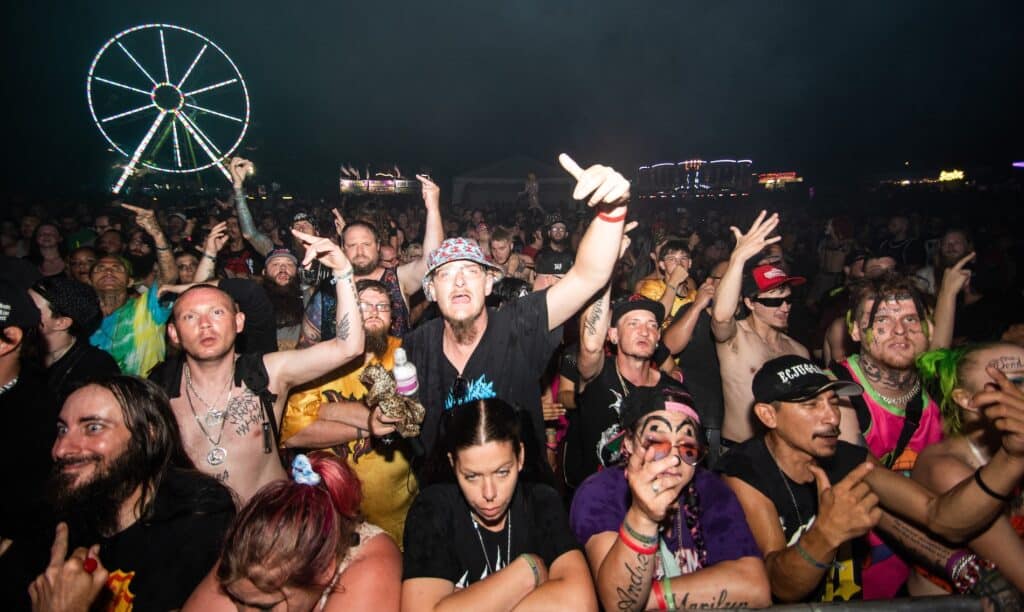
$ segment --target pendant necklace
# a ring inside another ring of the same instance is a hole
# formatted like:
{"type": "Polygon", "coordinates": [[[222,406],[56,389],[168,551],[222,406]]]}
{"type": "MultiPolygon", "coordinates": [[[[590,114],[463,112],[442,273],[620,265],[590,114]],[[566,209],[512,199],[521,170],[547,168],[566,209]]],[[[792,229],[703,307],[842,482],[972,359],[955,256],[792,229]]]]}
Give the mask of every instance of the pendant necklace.
{"type": "MultiPolygon", "coordinates": [[[[191,378],[190,369],[186,363],[184,367],[184,375],[187,387],[198,400],[208,408],[204,418],[206,426],[212,428],[222,421],[225,415],[224,411],[216,408],[217,399],[219,399],[220,394],[217,395],[213,403],[206,401],[198,392],[194,386],[191,378]]],[[[230,401],[230,395],[233,389],[234,369],[233,369],[225,390],[228,394],[228,401],[230,401]]]]}
{"type": "Polygon", "coordinates": [[[768,445],[765,442],[765,446],[776,467],[782,481],[791,501],[799,523],[796,529],[798,529],[804,525],[804,521],[788,479],[768,445]]]}
{"type": "MultiPolygon", "coordinates": [[[[501,551],[499,543],[497,559],[496,558],[495,567],[492,567],[480,530],[480,526],[471,512],[470,514],[471,518],[483,553],[488,571],[488,575],[495,574],[496,568],[499,570],[503,568],[498,567],[501,561],[501,551]]],[[[511,507],[506,517],[507,540],[505,565],[507,566],[509,562],[508,558],[511,553],[511,507]]]]}
{"type": "MultiPolygon", "coordinates": [[[[227,450],[220,445],[226,423],[224,416],[224,411],[218,411],[220,415],[219,419],[220,429],[216,438],[211,437],[196,411],[191,397],[193,393],[199,397],[192,386],[188,365],[185,363],[184,370],[187,384],[186,397],[191,411],[201,431],[210,443],[212,447],[206,456],[206,462],[210,465],[215,467],[223,464],[227,456],[227,450]]],[[[230,404],[233,387],[228,390],[226,402],[230,404]]],[[[206,420],[209,425],[210,414],[208,411],[206,420]]],[[[228,383],[233,381],[234,369],[228,383]]],[[[214,409],[208,403],[208,408],[214,409]]],[[[200,397],[200,401],[206,402],[200,397]]]]}

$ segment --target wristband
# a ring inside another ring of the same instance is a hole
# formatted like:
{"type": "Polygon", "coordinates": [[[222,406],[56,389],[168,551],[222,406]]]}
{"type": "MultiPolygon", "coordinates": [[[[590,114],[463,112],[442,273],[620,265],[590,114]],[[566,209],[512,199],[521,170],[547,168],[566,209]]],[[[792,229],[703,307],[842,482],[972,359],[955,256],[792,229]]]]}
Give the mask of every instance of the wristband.
{"type": "Polygon", "coordinates": [[[802,546],[798,540],[794,545],[797,551],[803,559],[817,569],[826,570],[833,568],[839,568],[841,564],[835,561],[827,564],[822,563],[813,558],[802,546]]]}
{"type": "Polygon", "coordinates": [[[667,610],[673,611],[677,609],[671,586],[671,578],[666,577],[661,580],[661,585],[665,600],[667,604],[667,610]]]}
{"type": "Polygon", "coordinates": [[[217,260],[217,257],[204,252],[203,257],[207,258],[214,262],[218,261],[217,260]]]}
{"type": "Polygon", "coordinates": [[[537,588],[541,583],[540,573],[536,562],[531,554],[525,553],[520,555],[521,559],[522,557],[530,567],[534,577],[534,588],[537,588]]]}
{"type": "Polygon", "coordinates": [[[651,591],[654,597],[659,610],[668,610],[669,608],[666,602],[661,581],[653,581],[652,584],[651,591]]]}
{"type": "Polygon", "coordinates": [[[333,278],[337,280],[343,280],[351,278],[353,275],[353,271],[351,268],[346,271],[340,274],[336,272],[333,273],[333,278]]]}
{"type": "Polygon", "coordinates": [[[642,544],[647,545],[656,545],[658,541],[657,535],[653,536],[648,536],[641,534],[636,531],[624,520],[622,526],[630,537],[631,537],[642,544]]]}
{"type": "Polygon", "coordinates": [[[642,555],[652,555],[657,552],[658,546],[656,542],[646,547],[635,541],[630,538],[624,529],[620,526],[619,535],[620,540],[629,548],[635,552],[642,555]]]}
{"type": "Polygon", "coordinates": [[[1002,495],[996,492],[984,483],[981,477],[980,472],[982,468],[978,468],[974,473],[973,477],[975,482],[986,494],[996,499],[1006,503],[1013,501],[1013,495],[1002,495]]]}
{"type": "Polygon", "coordinates": [[[162,247],[158,246],[154,246],[157,251],[170,251],[171,249],[172,248],[168,246],[162,247]]]}
{"type": "Polygon", "coordinates": [[[628,213],[624,212],[617,216],[612,216],[607,214],[603,212],[597,214],[597,218],[610,223],[615,223],[623,221],[626,217],[628,213]]]}

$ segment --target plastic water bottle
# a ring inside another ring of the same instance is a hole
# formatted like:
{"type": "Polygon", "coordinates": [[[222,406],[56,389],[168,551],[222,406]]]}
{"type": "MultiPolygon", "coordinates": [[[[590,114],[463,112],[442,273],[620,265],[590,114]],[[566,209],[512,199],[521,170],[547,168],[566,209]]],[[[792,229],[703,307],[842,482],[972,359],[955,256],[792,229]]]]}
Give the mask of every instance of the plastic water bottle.
{"type": "Polygon", "coordinates": [[[396,382],[396,389],[398,394],[416,399],[418,393],[418,380],[416,368],[413,364],[408,361],[407,354],[403,348],[396,348],[394,356],[394,366],[392,373],[396,382]]]}

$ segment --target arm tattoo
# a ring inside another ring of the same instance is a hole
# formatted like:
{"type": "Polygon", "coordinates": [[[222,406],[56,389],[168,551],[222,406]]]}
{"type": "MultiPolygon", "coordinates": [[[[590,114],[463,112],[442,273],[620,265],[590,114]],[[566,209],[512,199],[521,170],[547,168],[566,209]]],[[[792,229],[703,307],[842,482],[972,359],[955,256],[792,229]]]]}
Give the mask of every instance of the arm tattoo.
{"type": "Polygon", "coordinates": [[[925,562],[935,568],[944,570],[947,560],[956,552],[935,541],[922,532],[904,521],[886,513],[883,517],[881,526],[888,533],[905,549],[920,560],[925,562]]]}
{"type": "Polygon", "coordinates": [[[603,314],[603,307],[604,297],[600,298],[593,304],[585,322],[586,332],[591,336],[598,336],[597,326],[603,314]]]}
{"type": "Polygon", "coordinates": [[[273,243],[268,236],[259,231],[256,227],[250,210],[246,202],[244,189],[236,188],[234,194],[239,226],[241,232],[246,238],[261,255],[265,255],[273,249],[273,243]]]}
{"type": "Polygon", "coordinates": [[[337,337],[343,341],[347,340],[350,334],[351,328],[349,313],[345,313],[337,323],[337,337]]]}
{"type": "Polygon", "coordinates": [[[642,609],[647,600],[643,599],[645,592],[645,580],[650,588],[649,579],[645,579],[652,557],[637,553],[635,566],[626,562],[625,567],[629,575],[629,584],[624,588],[620,585],[616,590],[618,597],[617,608],[622,611],[642,609]]]}
{"type": "Polygon", "coordinates": [[[743,601],[728,601],[728,590],[722,589],[716,598],[713,596],[708,602],[689,601],[690,593],[684,593],[680,601],[673,593],[672,598],[677,604],[675,608],[680,610],[687,609],[731,608],[748,608],[749,602],[743,601]]]}

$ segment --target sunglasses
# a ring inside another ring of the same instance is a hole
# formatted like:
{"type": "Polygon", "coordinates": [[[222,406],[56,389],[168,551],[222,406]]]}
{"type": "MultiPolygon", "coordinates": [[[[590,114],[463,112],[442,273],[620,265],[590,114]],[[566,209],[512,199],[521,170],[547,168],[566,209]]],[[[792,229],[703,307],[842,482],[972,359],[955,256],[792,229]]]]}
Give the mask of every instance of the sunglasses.
{"type": "Polygon", "coordinates": [[[468,392],[468,381],[459,373],[454,380],[449,393],[453,401],[454,405],[458,405],[468,392]]]}
{"type": "MultiPolygon", "coordinates": [[[[704,450],[702,446],[691,442],[685,442],[676,446],[680,451],[679,455],[684,463],[692,467],[698,465],[703,458],[704,454],[704,450]]],[[[653,442],[649,446],[655,448],[654,461],[662,459],[668,456],[672,453],[672,444],[667,441],[663,442],[653,442]]]]}
{"type": "Polygon", "coordinates": [[[758,303],[770,308],[776,308],[781,306],[784,304],[793,304],[792,296],[786,296],[784,297],[769,298],[767,297],[759,297],[751,298],[751,301],[758,303]]]}

